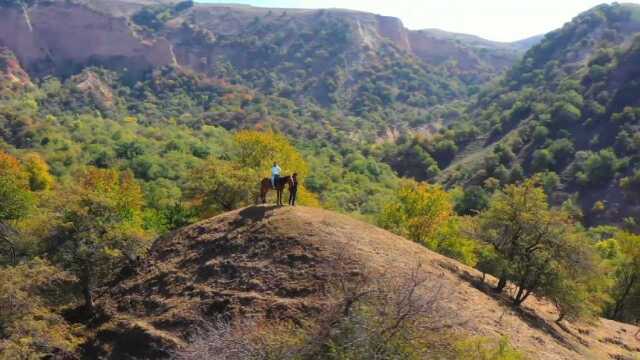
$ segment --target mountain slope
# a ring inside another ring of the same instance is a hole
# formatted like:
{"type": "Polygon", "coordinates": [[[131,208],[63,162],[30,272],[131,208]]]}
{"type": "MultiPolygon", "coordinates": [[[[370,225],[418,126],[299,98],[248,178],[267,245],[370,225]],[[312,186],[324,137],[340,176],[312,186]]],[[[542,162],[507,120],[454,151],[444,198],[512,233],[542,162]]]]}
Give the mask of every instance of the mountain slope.
{"type": "Polygon", "coordinates": [[[541,38],[536,37],[518,42],[508,43],[503,43],[491,41],[472,35],[452,33],[436,29],[409,31],[409,45],[412,53],[429,63],[440,65],[447,64],[455,69],[466,81],[479,84],[487,81],[511,67],[521,56],[524,52],[537,43],[541,38]]]}
{"type": "Polygon", "coordinates": [[[531,49],[500,83],[482,92],[475,103],[469,106],[468,115],[484,135],[474,141],[461,145],[462,151],[440,178],[447,183],[482,184],[490,177],[501,183],[517,181],[523,177],[541,173],[554,184],[550,190],[557,205],[577,193],[577,202],[583,210],[587,224],[623,222],[625,218],[637,218],[640,214],[633,182],[629,182],[639,171],[640,143],[637,136],[640,124],[638,95],[638,51],[640,47],[640,6],[631,4],[601,5],[582,14],[559,30],[548,34],[542,42],[531,49]],[[466,150],[481,147],[481,152],[466,150]]]}
{"type": "Polygon", "coordinates": [[[452,260],[436,254],[419,245],[362,222],[320,209],[260,206],[241,209],[192,225],[156,241],[147,259],[137,268],[124,273],[120,280],[108,288],[98,303],[104,312],[92,345],[87,347],[87,356],[94,357],[106,349],[112,352],[111,359],[131,355],[144,357],[165,356],[162,348],[182,346],[198,325],[221,314],[229,315],[236,319],[266,315],[267,319],[309,319],[320,315],[328,300],[327,295],[330,279],[339,274],[348,280],[353,272],[365,269],[374,277],[386,276],[393,278],[412,271],[421,263],[417,271],[426,278],[429,292],[437,289],[442,300],[438,315],[450,319],[455,333],[496,337],[505,336],[516,346],[538,358],[550,359],[601,358],[622,358],[637,355],[640,351],[633,339],[634,327],[604,320],[594,326],[585,324],[560,326],[554,323],[554,311],[550,305],[536,299],[528,300],[523,312],[516,311],[500,298],[494,298],[481,282],[481,274],[452,260]]]}

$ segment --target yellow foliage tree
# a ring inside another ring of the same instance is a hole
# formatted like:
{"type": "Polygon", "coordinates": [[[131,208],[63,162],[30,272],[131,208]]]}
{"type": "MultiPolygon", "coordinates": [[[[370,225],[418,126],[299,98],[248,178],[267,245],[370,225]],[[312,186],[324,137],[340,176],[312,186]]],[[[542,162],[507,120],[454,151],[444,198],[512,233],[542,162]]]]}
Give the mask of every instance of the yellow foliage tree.
{"type": "Polygon", "coordinates": [[[14,157],[4,152],[0,151],[0,262],[3,262],[5,253],[9,255],[9,261],[13,263],[16,261],[16,244],[12,234],[16,222],[24,218],[30,211],[34,202],[34,198],[28,186],[28,174],[24,170],[19,161],[14,157]]]}
{"type": "Polygon", "coordinates": [[[425,244],[436,237],[437,232],[453,218],[453,204],[450,195],[440,186],[421,183],[409,180],[404,180],[398,189],[394,200],[385,206],[378,222],[383,227],[417,242],[425,244]]]}
{"type": "Polygon", "coordinates": [[[289,175],[293,173],[298,173],[299,177],[304,178],[308,173],[308,167],[307,163],[302,156],[289,142],[283,135],[272,132],[263,132],[244,130],[236,133],[234,137],[236,145],[234,152],[234,159],[243,166],[253,169],[261,176],[266,177],[270,177],[270,170],[273,162],[277,162],[282,167],[285,174],[289,175]]]}
{"type": "Polygon", "coordinates": [[[428,248],[472,266],[477,262],[477,242],[464,235],[461,229],[465,218],[454,216],[452,195],[447,192],[439,185],[431,185],[410,180],[405,180],[400,185],[393,199],[385,205],[378,219],[379,225],[402,236],[422,244],[428,248]]]}
{"type": "Polygon", "coordinates": [[[29,176],[29,184],[32,191],[41,191],[50,189],[54,181],[49,171],[49,168],[46,162],[36,153],[29,153],[24,158],[24,163],[25,169],[29,176]]]}
{"type": "Polygon", "coordinates": [[[316,207],[320,205],[318,198],[313,194],[305,189],[302,184],[309,171],[309,166],[304,158],[285,136],[274,132],[263,132],[250,130],[238,131],[234,136],[235,144],[233,151],[233,160],[238,163],[243,167],[251,169],[255,172],[256,177],[250,180],[255,184],[262,178],[271,176],[270,170],[274,162],[278,163],[282,168],[285,175],[290,175],[297,172],[300,184],[298,191],[298,203],[302,205],[316,207]]]}

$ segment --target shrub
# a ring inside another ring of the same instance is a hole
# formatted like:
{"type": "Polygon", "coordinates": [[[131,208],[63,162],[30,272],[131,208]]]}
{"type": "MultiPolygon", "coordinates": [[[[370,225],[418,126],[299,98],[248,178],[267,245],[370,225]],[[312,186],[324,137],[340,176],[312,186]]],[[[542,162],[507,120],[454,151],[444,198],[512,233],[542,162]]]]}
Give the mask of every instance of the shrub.
{"type": "Polygon", "coordinates": [[[477,186],[471,186],[463,191],[462,196],[456,199],[455,200],[454,210],[460,215],[473,215],[478,213],[484,210],[488,206],[489,200],[489,196],[486,191],[482,188],[477,186]]]}
{"type": "Polygon", "coordinates": [[[613,178],[615,177],[620,164],[618,159],[612,149],[604,149],[597,153],[591,153],[586,159],[581,170],[577,175],[580,182],[584,185],[593,185],[597,186],[606,184],[613,178]]]}
{"type": "Polygon", "coordinates": [[[533,153],[532,164],[534,171],[543,171],[551,169],[555,165],[555,160],[552,153],[549,150],[543,149],[541,150],[537,150],[533,153]]]}
{"type": "Polygon", "coordinates": [[[512,347],[506,337],[496,340],[480,337],[476,337],[458,342],[455,347],[457,356],[456,359],[463,360],[524,360],[528,358],[523,353],[512,347]]]}

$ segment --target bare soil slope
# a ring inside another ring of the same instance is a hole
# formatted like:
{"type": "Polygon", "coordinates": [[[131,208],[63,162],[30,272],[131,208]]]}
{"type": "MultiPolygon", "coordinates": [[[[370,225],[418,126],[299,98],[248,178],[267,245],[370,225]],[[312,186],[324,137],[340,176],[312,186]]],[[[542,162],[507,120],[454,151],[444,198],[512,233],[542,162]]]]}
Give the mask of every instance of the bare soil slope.
{"type": "Polygon", "coordinates": [[[425,276],[445,289],[447,295],[444,310],[461,318],[454,331],[467,334],[494,337],[507,336],[515,346],[527,352],[535,359],[634,359],[640,356],[640,341],[633,338],[638,328],[602,319],[595,325],[565,325],[561,328],[553,322],[556,316],[552,307],[534,297],[527,301],[523,310],[514,310],[505,299],[493,297],[481,282],[481,274],[475,270],[432,252],[419,245],[371,225],[321,209],[259,206],[247,208],[224,214],[177,231],[155,243],[147,260],[105,292],[98,304],[104,309],[104,317],[95,325],[96,336],[89,353],[112,358],[143,357],[160,357],[165,353],[157,348],[181,346],[197,324],[224,313],[234,316],[264,316],[275,319],[293,319],[317,315],[326,299],[326,284],[335,269],[335,259],[339,258],[381,274],[391,274],[411,271],[419,262],[425,276]]]}

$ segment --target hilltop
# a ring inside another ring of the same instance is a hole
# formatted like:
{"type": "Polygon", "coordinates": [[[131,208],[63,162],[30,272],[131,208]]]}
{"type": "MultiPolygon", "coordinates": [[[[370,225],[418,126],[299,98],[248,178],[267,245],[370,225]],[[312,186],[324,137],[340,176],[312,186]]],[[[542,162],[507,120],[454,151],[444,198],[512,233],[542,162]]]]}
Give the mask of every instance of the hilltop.
{"type": "Polygon", "coordinates": [[[633,334],[638,330],[631,326],[602,319],[595,324],[559,325],[555,323],[553,307],[539,299],[529,299],[522,311],[511,308],[506,301],[486,290],[478,271],[430,251],[419,245],[368,224],[329,211],[312,208],[259,206],[232,211],[179,230],[156,241],[142,264],[124,273],[118,281],[107,288],[98,303],[103,313],[99,324],[94,324],[95,336],[86,356],[95,357],[108,349],[112,359],[130,356],[147,357],[166,356],[165,349],[183,346],[196,327],[221,314],[229,315],[235,320],[260,316],[271,320],[286,319],[308,320],[319,316],[328,300],[327,293],[330,280],[337,275],[349,280],[350,273],[364,269],[375,277],[397,277],[416,269],[427,281],[426,293],[437,290],[442,303],[436,316],[450,319],[453,333],[494,337],[507,336],[513,345],[536,358],[546,359],[607,358],[634,358],[640,351],[633,334]]]}

